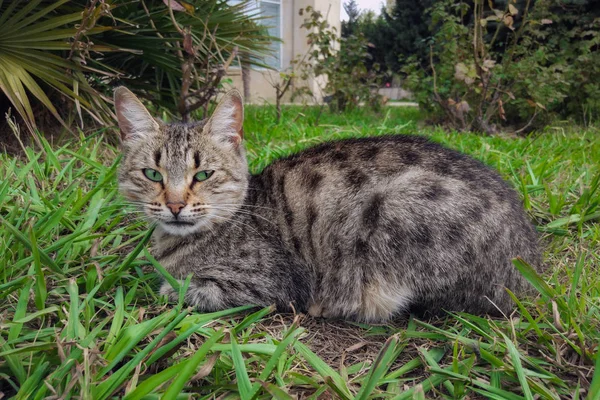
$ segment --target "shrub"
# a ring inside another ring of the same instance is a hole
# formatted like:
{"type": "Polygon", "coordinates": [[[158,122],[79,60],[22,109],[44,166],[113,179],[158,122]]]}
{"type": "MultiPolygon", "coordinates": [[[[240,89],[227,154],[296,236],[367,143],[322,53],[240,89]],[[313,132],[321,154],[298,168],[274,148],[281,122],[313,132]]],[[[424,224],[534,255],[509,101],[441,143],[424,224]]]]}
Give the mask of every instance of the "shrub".
{"type": "Polygon", "coordinates": [[[369,106],[376,109],[381,106],[381,97],[376,90],[380,87],[381,77],[378,66],[376,66],[370,71],[364,62],[370,57],[368,50],[369,44],[362,33],[352,34],[344,38],[340,38],[335,28],[330,26],[319,11],[309,7],[300,11],[300,15],[306,15],[305,22],[300,26],[308,31],[307,38],[312,47],[308,54],[307,61],[301,65],[299,75],[302,79],[315,78],[326,78],[322,88],[332,111],[338,112],[351,110],[357,106],[359,102],[363,102],[369,106]]]}
{"type": "Polygon", "coordinates": [[[571,117],[583,123],[588,124],[600,118],[600,8],[595,0],[537,0],[533,10],[534,18],[539,21],[552,21],[552,23],[536,26],[536,35],[543,44],[540,50],[546,54],[547,62],[555,66],[558,73],[556,77],[567,83],[565,94],[562,102],[551,110],[563,117],[571,117]]]}
{"type": "Polygon", "coordinates": [[[536,123],[547,122],[552,115],[575,116],[572,111],[581,106],[588,115],[598,115],[598,56],[595,52],[600,39],[597,28],[598,21],[591,18],[575,19],[576,12],[572,9],[569,16],[562,16],[553,9],[565,1],[560,0],[537,0],[534,8],[530,0],[517,3],[506,1],[503,9],[494,8],[492,2],[475,1],[471,4],[445,0],[435,3],[430,10],[433,34],[427,69],[422,67],[422,60],[414,56],[403,70],[406,74],[405,85],[414,92],[417,100],[439,121],[459,130],[473,130],[490,134],[496,132],[502,127],[521,132],[534,127],[536,123]]]}

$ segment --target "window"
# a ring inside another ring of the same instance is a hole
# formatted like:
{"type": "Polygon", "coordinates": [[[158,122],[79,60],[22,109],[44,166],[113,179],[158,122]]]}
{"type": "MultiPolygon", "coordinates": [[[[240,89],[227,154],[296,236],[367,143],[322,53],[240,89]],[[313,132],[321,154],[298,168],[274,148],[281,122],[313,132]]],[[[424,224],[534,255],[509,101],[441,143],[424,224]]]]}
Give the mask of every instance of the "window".
{"type": "MultiPolygon", "coordinates": [[[[281,39],[281,7],[280,0],[260,0],[259,3],[261,14],[265,19],[261,22],[268,27],[268,35],[281,39]]],[[[272,55],[267,56],[264,63],[276,69],[281,69],[281,42],[272,42],[271,45],[272,55]]]]}
{"type": "MultiPolygon", "coordinates": [[[[256,9],[260,10],[260,17],[261,15],[260,23],[267,27],[269,35],[280,39],[282,38],[281,25],[282,16],[281,13],[281,0],[256,0],[248,2],[248,7],[247,12],[250,14],[256,14],[256,9]]],[[[270,46],[271,48],[271,54],[265,57],[264,64],[279,70],[281,67],[282,42],[272,42],[270,46]]],[[[242,0],[227,0],[227,4],[234,5],[242,3],[242,0]]]]}

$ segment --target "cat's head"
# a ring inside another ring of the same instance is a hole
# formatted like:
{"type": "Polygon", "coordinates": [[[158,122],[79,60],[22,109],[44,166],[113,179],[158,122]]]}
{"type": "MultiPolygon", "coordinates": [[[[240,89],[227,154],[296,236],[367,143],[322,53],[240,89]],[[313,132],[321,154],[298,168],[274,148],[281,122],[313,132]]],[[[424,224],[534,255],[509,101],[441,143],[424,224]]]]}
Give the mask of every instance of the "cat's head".
{"type": "Polygon", "coordinates": [[[133,93],[124,87],[118,87],[114,93],[116,114],[121,132],[123,156],[119,172],[119,190],[126,198],[139,206],[150,220],[159,224],[166,232],[176,235],[186,235],[202,230],[229,219],[243,203],[248,184],[248,174],[245,153],[242,142],[243,102],[239,92],[234,90],[226,94],[209,119],[201,122],[167,124],[153,117],[133,93]]]}

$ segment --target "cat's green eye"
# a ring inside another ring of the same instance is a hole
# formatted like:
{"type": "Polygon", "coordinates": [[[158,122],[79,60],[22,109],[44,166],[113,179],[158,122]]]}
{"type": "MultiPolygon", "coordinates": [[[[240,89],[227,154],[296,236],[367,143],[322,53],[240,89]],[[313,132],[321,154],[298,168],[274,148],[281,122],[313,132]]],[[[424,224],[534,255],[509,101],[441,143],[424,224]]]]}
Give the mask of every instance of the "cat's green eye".
{"type": "Polygon", "coordinates": [[[214,171],[210,170],[204,170],[206,171],[201,171],[197,173],[194,175],[194,179],[199,182],[206,180],[212,175],[214,171]]]}
{"type": "Polygon", "coordinates": [[[153,169],[147,168],[143,170],[144,175],[150,180],[156,182],[161,182],[163,179],[161,173],[153,169]]]}

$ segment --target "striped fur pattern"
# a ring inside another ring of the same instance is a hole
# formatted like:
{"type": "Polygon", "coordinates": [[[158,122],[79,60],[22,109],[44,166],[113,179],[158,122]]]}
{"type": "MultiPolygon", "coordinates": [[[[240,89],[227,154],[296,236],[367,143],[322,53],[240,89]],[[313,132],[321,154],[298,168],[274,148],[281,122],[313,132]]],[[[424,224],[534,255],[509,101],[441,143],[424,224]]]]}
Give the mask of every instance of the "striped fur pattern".
{"type": "MultiPolygon", "coordinates": [[[[275,162],[256,175],[249,175],[242,140],[243,105],[238,92],[228,93],[209,121],[191,124],[165,124],[150,117],[146,110],[139,114],[141,103],[126,89],[118,88],[115,97],[123,139],[124,154],[119,177],[122,194],[140,206],[150,220],[159,223],[154,236],[153,252],[162,265],[179,280],[193,273],[192,283],[186,294],[187,302],[207,312],[245,304],[264,306],[274,304],[281,310],[295,309],[317,316],[373,322],[380,322],[408,312],[440,314],[445,310],[487,314],[507,313],[513,305],[505,289],[524,294],[529,287],[510,261],[519,255],[536,267],[541,265],[537,234],[524,212],[519,197],[496,172],[472,158],[419,137],[405,135],[343,140],[323,144],[275,162]],[[141,171],[146,168],[159,170],[164,179],[161,183],[148,180],[141,171]],[[193,174],[205,170],[215,171],[209,179],[195,183],[193,174]],[[166,204],[184,205],[175,215],[166,204]],[[127,121],[127,112],[135,115],[127,121]]],[[[160,292],[173,298],[178,297],[166,282],[160,292]]]]}

